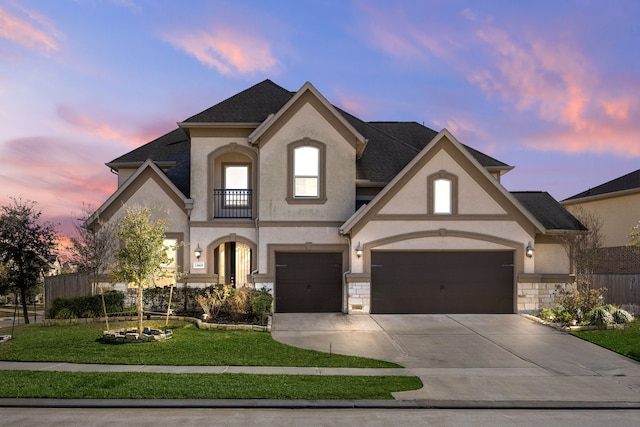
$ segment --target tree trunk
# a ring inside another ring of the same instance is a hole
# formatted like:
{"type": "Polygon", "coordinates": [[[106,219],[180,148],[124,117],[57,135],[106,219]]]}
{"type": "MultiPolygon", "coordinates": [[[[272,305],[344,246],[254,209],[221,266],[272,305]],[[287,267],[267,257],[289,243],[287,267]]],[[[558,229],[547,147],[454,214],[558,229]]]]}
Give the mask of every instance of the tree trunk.
{"type": "Polygon", "coordinates": [[[21,301],[23,312],[24,321],[25,325],[30,323],[28,315],[28,309],[26,299],[26,292],[24,286],[21,286],[20,289],[21,301]]]}
{"type": "Polygon", "coordinates": [[[138,308],[138,334],[142,334],[143,326],[143,288],[142,283],[139,283],[138,288],[137,302],[138,308]]]}

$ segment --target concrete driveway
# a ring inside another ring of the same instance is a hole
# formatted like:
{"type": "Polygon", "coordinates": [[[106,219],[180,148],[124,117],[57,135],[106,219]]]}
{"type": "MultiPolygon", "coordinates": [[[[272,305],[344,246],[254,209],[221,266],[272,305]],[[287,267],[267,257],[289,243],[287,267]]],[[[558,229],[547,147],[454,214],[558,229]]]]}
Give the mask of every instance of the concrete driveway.
{"type": "Polygon", "coordinates": [[[272,334],[277,341],[303,348],[375,358],[395,362],[409,369],[423,380],[424,387],[416,391],[395,393],[396,399],[439,401],[475,401],[510,402],[515,406],[520,402],[572,402],[596,406],[602,403],[615,404],[640,403],[640,363],[614,353],[518,315],[355,315],[333,314],[274,314],[272,334]]]}

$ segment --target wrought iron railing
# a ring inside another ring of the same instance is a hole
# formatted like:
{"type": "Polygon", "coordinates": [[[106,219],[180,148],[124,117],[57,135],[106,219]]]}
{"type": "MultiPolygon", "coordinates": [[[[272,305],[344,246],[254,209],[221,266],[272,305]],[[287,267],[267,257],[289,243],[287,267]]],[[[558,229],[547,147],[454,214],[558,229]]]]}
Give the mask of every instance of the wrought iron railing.
{"type": "Polygon", "coordinates": [[[252,189],[214,189],[214,218],[252,218],[252,189]]]}

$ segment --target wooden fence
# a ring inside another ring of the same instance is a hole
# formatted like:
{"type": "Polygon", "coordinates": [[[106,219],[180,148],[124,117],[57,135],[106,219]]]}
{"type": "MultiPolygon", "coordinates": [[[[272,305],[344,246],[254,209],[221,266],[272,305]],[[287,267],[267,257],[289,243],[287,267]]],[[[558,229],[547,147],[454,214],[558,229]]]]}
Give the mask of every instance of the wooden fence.
{"type": "Polygon", "coordinates": [[[92,295],[92,287],[86,274],[76,273],[45,277],[45,311],[49,308],[54,298],[69,298],[77,296],[85,296],[92,295]]]}
{"type": "Polygon", "coordinates": [[[622,306],[628,310],[640,315],[640,273],[608,273],[606,274],[596,274],[592,275],[591,285],[594,288],[606,287],[607,291],[604,296],[606,303],[622,306]]]}

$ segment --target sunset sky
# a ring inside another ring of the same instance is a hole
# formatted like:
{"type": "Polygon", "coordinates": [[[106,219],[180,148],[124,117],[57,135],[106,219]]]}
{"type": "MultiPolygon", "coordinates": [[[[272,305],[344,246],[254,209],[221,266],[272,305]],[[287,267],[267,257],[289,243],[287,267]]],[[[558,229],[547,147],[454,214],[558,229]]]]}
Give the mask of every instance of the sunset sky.
{"type": "Polygon", "coordinates": [[[593,0],[479,1],[431,0],[414,1],[328,0],[319,1],[109,0],[0,0],[0,204],[7,204],[12,196],[37,201],[47,220],[61,224],[59,231],[69,233],[71,219],[81,215],[83,202],[96,208],[115,190],[117,177],[103,164],[175,128],[177,123],[267,78],[294,92],[309,80],[330,102],[368,121],[416,121],[437,130],[447,127],[460,141],[515,167],[502,181],[508,190],[545,190],[560,200],[640,168],[640,1],[593,0]]]}

